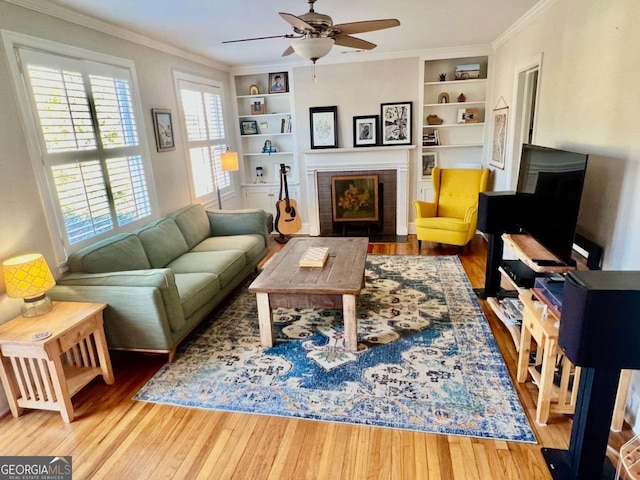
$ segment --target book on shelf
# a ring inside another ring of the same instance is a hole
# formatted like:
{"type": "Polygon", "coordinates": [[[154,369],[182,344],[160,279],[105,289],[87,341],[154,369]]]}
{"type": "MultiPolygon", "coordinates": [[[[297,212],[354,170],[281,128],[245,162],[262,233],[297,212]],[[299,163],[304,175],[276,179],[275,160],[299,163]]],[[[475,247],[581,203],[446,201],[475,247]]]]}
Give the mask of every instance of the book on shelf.
{"type": "Polygon", "coordinates": [[[423,135],[423,146],[436,146],[440,144],[440,140],[438,131],[439,130],[434,128],[432,132],[427,134],[423,135]]]}
{"type": "Polygon", "coordinates": [[[291,133],[291,115],[286,115],[281,121],[281,133],[291,133]]]}

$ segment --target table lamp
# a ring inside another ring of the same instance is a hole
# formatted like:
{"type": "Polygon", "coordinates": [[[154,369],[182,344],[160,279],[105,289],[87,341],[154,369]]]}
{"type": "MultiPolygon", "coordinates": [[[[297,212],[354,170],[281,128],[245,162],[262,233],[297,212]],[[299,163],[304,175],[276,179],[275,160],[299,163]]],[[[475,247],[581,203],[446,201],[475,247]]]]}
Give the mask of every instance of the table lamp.
{"type": "MultiPolygon", "coordinates": [[[[221,170],[225,172],[232,171],[239,171],[239,160],[238,153],[234,151],[231,151],[227,146],[227,150],[220,155],[221,170]]],[[[216,179],[216,188],[218,201],[218,205],[219,209],[222,209],[220,190],[217,184],[217,176],[216,179]]]]}
{"type": "Polygon", "coordinates": [[[56,283],[42,254],[35,253],[23,255],[6,260],[2,263],[7,295],[12,298],[23,298],[22,313],[24,317],[33,317],[47,313],[52,310],[52,301],[44,295],[56,283]]]}

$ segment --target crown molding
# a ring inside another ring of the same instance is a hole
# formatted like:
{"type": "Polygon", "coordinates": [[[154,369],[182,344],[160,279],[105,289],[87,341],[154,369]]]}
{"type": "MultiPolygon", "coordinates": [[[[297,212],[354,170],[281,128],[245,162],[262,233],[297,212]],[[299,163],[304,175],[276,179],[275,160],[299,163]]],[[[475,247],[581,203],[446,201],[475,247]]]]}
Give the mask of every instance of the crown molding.
{"type": "Polygon", "coordinates": [[[561,0],[542,0],[534,6],[504,32],[495,40],[491,44],[494,51],[506,42],[525,27],[532,21],[540,16],[561,0]]]}
{"type": "Polygon", "coordinates": [[[152,38],[75,11],[53,3],[48,0],[3,0],[8,3],[82,26],[94,30],[178,57],[227,72],[230,70],[230,66],[216,61],[196,53],[173,46],[152,38]]]}

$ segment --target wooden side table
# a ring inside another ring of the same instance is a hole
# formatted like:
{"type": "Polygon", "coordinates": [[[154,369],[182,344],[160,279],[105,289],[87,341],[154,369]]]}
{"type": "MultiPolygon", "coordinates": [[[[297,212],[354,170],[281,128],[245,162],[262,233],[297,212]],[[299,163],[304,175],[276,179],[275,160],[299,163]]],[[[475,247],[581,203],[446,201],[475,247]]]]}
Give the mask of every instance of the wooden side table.
{"type": "Polygon", "coordinates": [[[52,311],[44,315],[30,318],[18,317],[0,326],[0,374],[8,399],[11,412],[14,417],[20,416],[25,408],[59,411],[64,421],[68,423],[74,420],[74,409],[70,398],[94,378],[101,375],[107,384],[112,384],[114,379],[103,328],[103,312],[106,304],[72,302],[54,302],[52,311]],[[39,339],[36,335],[45,332],[51,335],[39,339]]]}

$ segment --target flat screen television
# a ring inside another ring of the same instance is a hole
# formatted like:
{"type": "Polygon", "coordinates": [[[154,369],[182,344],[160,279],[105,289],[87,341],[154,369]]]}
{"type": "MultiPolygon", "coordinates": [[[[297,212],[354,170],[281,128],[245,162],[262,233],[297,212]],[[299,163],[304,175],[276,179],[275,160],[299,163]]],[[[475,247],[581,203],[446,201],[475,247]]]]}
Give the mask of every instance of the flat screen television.
{"type": "Polygon", "coordinates": [[[527,144],[523,144],[517,188],[518,196],[524,197],[525,207],[518,222],[520,228],[533,237],[548,250],[568,265],[573,263],[571,256],[587,164],[588,155],[574,152],[527,144]]]}

